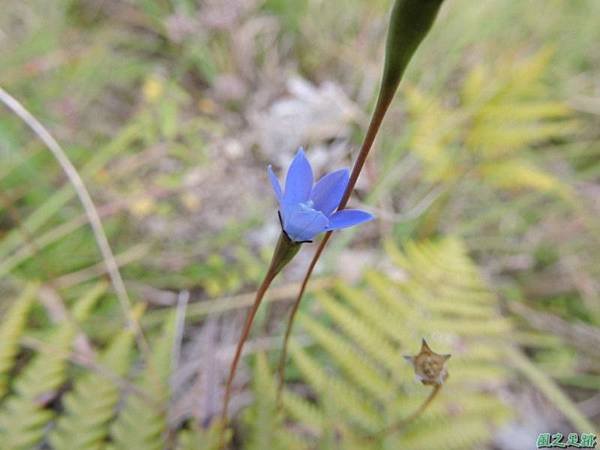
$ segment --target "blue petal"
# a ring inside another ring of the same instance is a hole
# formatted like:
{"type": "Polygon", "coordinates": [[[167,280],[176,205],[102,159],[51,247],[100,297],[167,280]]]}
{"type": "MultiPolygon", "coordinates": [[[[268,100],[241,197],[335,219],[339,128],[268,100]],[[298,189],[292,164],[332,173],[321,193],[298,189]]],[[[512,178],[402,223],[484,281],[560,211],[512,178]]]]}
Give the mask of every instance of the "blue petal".
{"type": "Polygon", "coordinates": [[[330,223],[326,230],[335,230],[349,227],[372,220],[374,216],[364,211],[359,210],[345,209],[346,210],[339,211],[330,216],[330,223]]]}
{"type": "Polygon", "coordinates": [[[283,215],[284,229],[290,239],[297,242],[310,241],[317,235],[325,231],[329,223],[328,218],[320,212],[308,207],[303,204],[299,204],[295,207],[284,210],[283,215]]]}
{"type": "Polygon", "coordinates": [[[311,194],[314,209],[321,211],[324,215],[328,216],[338,207],[347,186],[349,178],[349,169],[341,169],[323,176],[315,185],[311,194]]]}
{"type": "Polygon", "coordinates": [[[274,173],[270,164],[268,167],[268,174],[276,197],[279,203],[281,204],[283,199],[283,196],[279,181],[275,174],[274,173]]]}
{"type": "Polygon", "coordinates": [[[306,202],[309,198],[312,189],[313,181],[313,175],[311,166],[305,156],[304,151],[300,148],[289,167],[288,172],[286,177],[285,190],[282,203],[286,206],[293,206],[299,203],[306,202]]]}

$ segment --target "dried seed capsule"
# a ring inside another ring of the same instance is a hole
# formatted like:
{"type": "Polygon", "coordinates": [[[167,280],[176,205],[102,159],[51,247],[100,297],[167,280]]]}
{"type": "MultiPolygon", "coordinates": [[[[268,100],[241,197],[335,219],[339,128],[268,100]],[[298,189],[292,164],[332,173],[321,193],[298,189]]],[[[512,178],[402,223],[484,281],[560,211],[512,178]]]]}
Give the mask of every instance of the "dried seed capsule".
{"type": "Polygon", "coordinates": [[[425,340],[423,338],[420,352],[414,356],[405,356],[405,359],[413,365],[417,379],[425,385],[442,385],[448,377],[448,373],[444,363],[452,356],[449,354],[440,355],[431,350],[425,340]]]}

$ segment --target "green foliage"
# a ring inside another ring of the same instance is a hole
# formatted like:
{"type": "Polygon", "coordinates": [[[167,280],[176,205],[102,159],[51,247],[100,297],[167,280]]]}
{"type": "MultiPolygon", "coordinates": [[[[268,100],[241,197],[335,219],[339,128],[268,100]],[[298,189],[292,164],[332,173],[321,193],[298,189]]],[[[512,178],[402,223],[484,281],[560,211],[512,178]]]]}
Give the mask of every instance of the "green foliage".
{"type": "Polygon", "coordinates": [[[342,441],[342,448],[391,448],[436,449],[441,441],[449,449],[481,448],[489,438],[490,423],[498,425],[509,417],[509,411],[501,401],[486,394],[486,388],[507,384],[512,378],[503,361],[504,350],[510,343],[511,324],[499,314],[497,301],[483,281],[461,242],[453,238],[436,242],[408,243],[403,253],[391,244],[387,244],[387,255],[401,274],[393,278],[376,271],[367,272],[360,288],[351,288],[341,283],[334,288],[316,293],[318,318],[305,313],[300,315],[301,329],[313,339],[314,345],[307,349],[294,344],[291,349],[294,364],[315,395],[316,403],[291,391],[285,392],[284,403],[290,415],[316,435],[321,443],[328,441],[328,436],[335,435],[342,441]],[[450,377],[441,394],[423,416],[403,430],[386,435],[382,431],[408,417],[427,396],[427,389],[414,381],[414,374],[401,355],[415,353],[422,337],[426,337],[432,347],[441,353],[453,353],[449,365],[450,377]]]}
{"type": "Polygon", "coordinates": [[[68,359],[78,328],[77,323],[85,320],[89,315],[93,307],[103,292],[104,286],[100,285],[91,290],[74,305],[72,313],[73,319],[66,319],[51,329],[43,345],[46,350],[34,356],[24,369],[17,376],[11,393],[0,406],[0,448],[8,450],[26,450],[33,447],[42,440],[47,425],[52,419],[55,413],[52,409],[46,408],[46,404],[56,396],[58,391],[67,380],[68,359]]]}
{"type": "MultiPolygon", "coordinates": [[[[30,450],[46,442],[53,450],[152,449],[164,449],[169,431],[167,414],[170,398],[170,382],[175,326],[175,313],[165,318],[162,332],[152,340],[149,353],[151,358],[138,373],[131,363],[136,355],[134,334],[127,328],[115,335],[93,364],[84,370],[72,370],[69,361],[75,340],[80,330],[79,325],[85,323],[97,302],[105,292],[107,286],[102,283],[90,288],[75,304],[65,319],[40,333],[44,339],[31,344],[35,354],[26,362],[19,361],[20,371],[14,376],[10,373],[21,350],[20,339],[25,332],[28,312],[34,304],[37,288],[34,284],[27,286],[20,297],[14,302],[0,325],[0,335],[4,338],[0,344],[0,358],[3,378],[13,379],[12,386],[4,385],[9,394],[0,403],[0,450],[30,450]],[[136,381],[129,382],[133,372],[136,381]],[[59,398],[61,407],[54,405],[59,398]]],[[[178,448],[185,450],[216,450],[218,442],[218,431],[215,426],[205,431],[193,423],[177,435],[178,448]]],[[[139,316],[142,308],[135,308],[135,314],[139,316]]]]}
{"type": "Polygon", "coordinates": [[[116,408],[121,396],[120,387],[115,378],[124,376],[128,372],[134,345],[134,337],[131,330],[126,329],[115,337],[98,361],[103,373],[97,373],[92,371],[85,373],[77,379],[71,392],[63,397],[64,412],[57,421],[56,427],[49,436],[49,442],[54,450],[67,450],[75,448],[79,450],[95,450],[103,448],[103,444],[109,434],[108,423],[114,417],[116,408]]]}
{"type": "Polygon", "coordinates": [[[175,315],[173,314],[165,320],[162,332],[153,344],[150,359],[138,378],[136,385],[145,395],[141,395],[136,392],[130,392],[111,429],[113,444],[110,448],[117,450],[160,450],[164,448],[168,429],[166,408],[169,397],[169,388],[175,328],[175,315]]]}
{"type": "Polygon", "coordinates": [[[499,74],[486,65],[478,65],[467,74],[460,89],[460,99],[449,106],[442,99],[430,96],[414,88],[406,88],[407,104],[413,128],[411,147],[423,162],[426,178],[433,182],[455,183],[465,177],[472,177],[500,189],[516,190],[524,188],[567,195],[571,194],[569,188],[556,177],[537,166],[525,153],[529,150],[550,142],[567,138],[579,128],[566,104],[552,99],[551,88],[543,81],[552,55],[550,51],[542,51],[525,61],[515,61],[509,58],[495,62],[495,66],[501,66],[504,70],[499,74]]]}
{"type": "MultiPolygon", "coordinates": [[[[298,74],[319,84],[334,79],[365,113],[381,70],[383,22],[390,0],[327,2],[300,0],[237,1],[224,15],[219,1],[56,2],[4,0],[0,24],[0,85],[14,95],[44,123],[66,149],[92,193],[133,299],[156,293],[165,305],[151,307],[143,322],[153,360],[147,362],[123,326],[117,301],[108,294],[87,321],[85,316],[105,287],[85,284],[104,275],[103,265],[80,204],[57,164],[30,131],[11,114],[0,114],[0,277],[4,286],[18,280],[40,280],[63,299],[76,323],[49,318],[37,301],[35,282],[14,299],[3,292],[0,322],[0,450],[174,448],[181,450],[215,450],[219,430],[192,422],[168,423],[171,329],[158,337],[161,325],[172,323],[171,293],[188,288],[199,301],[190,303],[186,317],[190,337],[207,317],[242,308],[267,265],[247,244],[261,242],[245,232],[264,223],[263,210],[243,201],[220,230],[203,228],[222,203],[207,201],[196,193],[224,188],[203,182],[201,175],[226,166],[225,190],[233,190],[229,170],[241,167],[257,178],[269,156],[255,142],[255,134],[269,133],[269,122],[257,129],[255,119],[281,101],[288,78],[298,74]],[[82,368],[70,353],[83,328],[98,353],[91,367],[82,368]],[[229,152],[228,141],[243,146],[243,153],[229,152]],[[227,101],[230,82],[241,92],[227,101]]],[[[420,220],[432,190],[432,209],[451,196],[454,208],[438,209],[438,231],[459,231],[496,288],[510,279],[522,289],[541,285],[552,295],[525,295],[517,301],[565,318],[567,331],[576,331],[578,319],[593,326],[599,321],[593,280],[599,278],[595,240],[581,228],[584,219],[545,194],[554,192],[587,208],[586,197],[593,198],[599,172],[596,91],[599,53],[580,43],[600,40],[598,0],[554,1],[540,15],[537,0],[446,1],[437,23],[405,76],[413,83],[393,106],[408,109],[407,127],[392,126],[395,110],[385,121],[371,167],[377,187],[366,191],[366,202],[411,210],[394,227],[405,239],[414,231],[428,235],[420,220]],[[553,252],[527,268],[530,242],[548,246],[553,252]],[[523,58],[521,53],[547,44],[557,51],[523,58]],[[412,170],[408,149],[420,160],[424,171],[412,170]],[[515,201],[512,190],[533,190],[515,201]]],[[[517,330],[497,310],[497,302],[456,240],[407,245],[404,253],[388,247],[391,264],[367,272],[356,287],[343,284],[316,293],[315,311],[301,315],[298,329],[312,340],[308,348],[299,339],[293,349],[292,388],[283,395],[288,417],[274,414],[273,381],[263,354],[255,359],[250,383],[255,399],[233,428],[239,448],[281,448],[356,449],[485,448],[484,425],[491,431],[508,413],[494,395],[512,379],[507,366],[514,365],[575,427],[590,428],[564,385],[593,390],[598,386],[598,365],[583,346],[544,328],[533,334],[525,317],[517,330]],[[401,432],[379,439],[378,431],[412,413],[429,392],[412,380],[413,374],[400,355],[415,352],[423,335],[437,351],[453,353],[448,384],[425,415],[401,432]],[[510,337],[527,349],[532,361],[504,351],[510,337]]],[[[280,319],[278,307],[263,317],[267,328],[280,319]]],[[[336,237],[334,246],[351,241],[352,230],[336,237]]],[[[354,136],[359,139],[363,117],[352,117],[358,125],[354,136]]],[[[329,142],[314,142],[327,151],[333,148],[329,142]]]]}
{"type": "Polygon", "coordinates": [[[253,389],[255,397],[252,407],[246,413],[244,419],[247,429],[247,450],[260,450],[268,448],[275,450],[299,450],[307,447],[302,445],[301,441],[283,427],[283,417],[277,410],[275,394],[275,379],[270,372],[265,354],[260,353],[256,356],[253,377],[253,389]]]}
{"type": "Polygon", "coordinates": [[[178,435],[178,441],[177,450],[219,450],[219,428],[216,426],[212,426],[207,430],[201,429],[197,424],[193,424],[190,429],[183,430],[178,435]]]}
{"type": "MultiPolygon", "coordinates": [[[[339,281],[332,287],[315,292],[317,314],[299,313],[299,330],[313,341],[307,348],[294,341],[291,350],[295,376],[283,396],[284,414],[276,409],[275,382],[264,353],[255,357],[251,384],[254,400],[242,416],[240,435],[244,449],[341,449],[345,450],[397,448],[434,449],[442,442],[450,449],[482,448],[489,443],[489,427],[498,427],[511,415],[508,407],[489,392],[504,388],[513,378],[507,359],[583,427],[586,420],[559,388],[523,357],[514,360],[513,323],[499,314],[497,298],[486,285],[460,240],[448,238],[437,241],[408,242],[402,251],[390,242],[385,243],[387,271],[367,269],[361,282],[354,286],[339,281]],[[426,337],[435,351],[453,353],[449,363],[450,378],[428,410],[415,421],[392,432],[385,432],[415,411],[427,396],[429,388],[420,385],[402,355],[416,353],[421,337],[426,337]]],[[[134,366],[134,335],[127,329],[114,336],[90,369],[70,370],[68,360],[76,335],[107,286],[100,284],[92,287],[72,308],[73,322],[67,319],[50,327],[29,361],[22,363],[8,396],[0,405],[0,449],[29,450],[45,442],[51,449],[130,450],[140,449],[217,450],[219,433],[215,425],[205,430],[193,421],[173,428],[166,419],[170,401],[170,381],[175,329],[175,313],[164,318],[162,331],[150,339],[150,360],[134,366]],[[48,403],[55,400],[62,406],[57,408],[48,403]]],[[[17,335],[22,335],[36,290],[32,284],[13,305],[0,327],[8,338],[2,348],[5,371],[10,371],[19,348],[17,335]]],[[[555,345],[540,335],[527,341],[539,345],[555,345]]]]}
{"type": "Polygon", "coordinates": [[[35,300],[35,296],[37,289],[37,285],[27,285],[20,298],[15,301],[11,308],[6,314],[0,326],[0,398],[2,398],[7,391],[10,373],[15,363],[15,359],[19,350],[19,340],[25,329],[28,314],[35,300]]]}
{"type": "Polygon", "coordinates": [[[508,356],[515,366],[527,377],[531,379],[541,392],[567,417],[580,433],[584,433],[594,429],[594,424],[579,410],[577,406],[554,382],[548,375],[541,370],[518,350],[510,349],[508,356]]]}

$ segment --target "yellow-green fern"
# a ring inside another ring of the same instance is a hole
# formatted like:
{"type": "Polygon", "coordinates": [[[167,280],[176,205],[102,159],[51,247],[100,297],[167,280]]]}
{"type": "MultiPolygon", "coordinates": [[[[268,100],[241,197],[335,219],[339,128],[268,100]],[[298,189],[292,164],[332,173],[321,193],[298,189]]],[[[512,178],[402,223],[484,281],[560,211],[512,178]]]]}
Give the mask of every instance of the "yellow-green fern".
{"type": "MultiPolygon", "coordinates": [[[[28,450],[35,447],[41,441],[44,436],[46,425],[54,418],[55,411],[49,408],[45,408],[45,404],[67,380],[68,357],[78,328],[76,323],[68,319],[53,328],[44,343],[44,348],[34,356],[30,363],[25,367],[14,383],[13,392],[0,406],[0,450],[28,450]]],[[[72,315],[76,322],[84,321],[105,289],[105,285],[99,285],[90,290],[87,295],[80,299],[73,308],[72,315]]]]}
{"type": "Polygon", "coordinates": [[[167,419],[167,411],[169,396],[169,379],[171,372],[171,362],[175,328],[175,315],[173,314],[166,319],[161,335],[156,339],[151,348],[150,358],[138,380],[136,385],[145,395],[134,392],[129,393],[117,418],[111,429],[111,436],[113,444],[110,448],[117,450],[162,450],[165,446],[168,428],[167,419]]]}
{"type": "Polygon", "coordinates": [[[190,429],[186,429],[178,433],[178,437],[177,450],[219,450],[219,428],[214,425],[207,429],[201,429],[197,424],[193,424],[190,429]]]}
{"type": "Polygon", "coordinates": [[[409,87],[405,89],[408,108],[413,124],[411,147],[424,163],[425,176],[431,181],[453,183],[465,177],[474,177],[497,188],[510,190],[526,188],[546,192],[555,192],[565,196],[570,195],[570,189],[553,175],[536,166],[524,153],[528,150],[550,140],[565,138],[578,129],[577,123],[571,118],[572,114],[566,104],[552,98],[552,91],[541,81],[550,60],[551,52],[543,50],[529,59],[517,62],[508,58],[496,65],[503,67],[502,73],[493,72],[492,68],[481,65],[476,67],[466,76],[461,89],[460,101],[448,106],[438,98],[430,97],[414,88],[409,87]]]}
{"type": "Polygon", "coordinates": [[[53,450],[98,450],[102,448],[109,431],[108,424],[116,412],[115,408],[120,398],[121,390],[116,380],[109,377],[121,377],[126,375],[130,365],[131,357],[134,346],[134,336],[132,330],[126,329],[116,336],[98,362],[100,366],[106,373],[87,372],[76,382],[72,391],[63,398],[64,412],[58,420],[55,428],[48,438],[53,450]]]}
{"type": "Polygon", "coordinates": [[[34,302],[37,289],[37,285],[29,285],[25,289],[19,299],[17,299],[5,316],[0,327],[0,399],[5,394],[8,387],[9,373],[13,367],[16,356],[19,350],[19,340],[25,328],[28,314],[34,302]]]}
{"type": "Polygon", "coordinates": [[[318,292],[315,297],[320,313],[314,316],[303,313],[299,315],[300,330],[312,338],[314,347],[301,347],[296,343],[291,346],[292,359],[304,382],[315,392],[315,402],[288,389],[284,395],[284,406],[296,426],[315,439],[315,446],[328,449],[332,443],[344,450],[382,448],[436,449],[444,441],[444,448],[465,449],[481,448],[489,438],[490,427],[505,420],[510,412],[503,402],[487,394],[489,387],[506,385],[513,375],[505,368],[504,350],[509,343],[512,324],[500,315],[495,296],[489,291],[460,241],[451,238],[437,242],[408,243],[403,251],[388,243],[386,247],[389,259],[397,267],[393,277],[370,270],[359,285],[352,287],[340,283],[328,290],[318,292]],[[387,433],[383,431],[415,412],[430,390],[414,380],[412,369],[401,356],[417,352],[422,336],[441,353],[453,353],[449,363],[450,377],[439,396],[422,417],[401,430],[387,433]]]}
{"type": "Polygon", "coordinates": [[[253,382],[254,401],[251,408],[246,411],[245,420],[247,431],[245,450],[300,450],[306,448],[299,439],[284,428],[282,417],[277,411],[275,393],[275,380],[270,372],[265,354],[259,353],[255,359],[253,382]]]}

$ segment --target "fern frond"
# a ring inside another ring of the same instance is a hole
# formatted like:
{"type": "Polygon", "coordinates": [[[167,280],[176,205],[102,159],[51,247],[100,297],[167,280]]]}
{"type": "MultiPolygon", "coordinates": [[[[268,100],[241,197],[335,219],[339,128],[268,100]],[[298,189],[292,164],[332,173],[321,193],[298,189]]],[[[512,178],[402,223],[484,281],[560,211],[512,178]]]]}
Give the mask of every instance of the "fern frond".
{"type": "Polygon", "coordinates": [[[500,104],[481,108],[480,113],[491,120],[508,122],[537,121],[544,119],[550,119],[565,118],[570,116],[573,112],[564,103],[550,100],[535,100],[533,101],[518,103],[514,105],[500,104]]]}
{"type": "MultiPolygon", "coordinates": [[[[38,353],[26,367],[16,380],[14,384],[14,391],[0,407],[0,449],[13,450],[29,450],[42,440],[46,426],[54,416],[54,412],[50,409],[45,409],[44,404],[53,397],[58,389],[67,381],[67,373],[68,363],[65,358],[69,353],[77,332],[77,324],[70,321],[65,321],[56,326],[49,335],[47,341],[48,350],[38,353]]],[[[72,316],[79,321],[84,321],[97,301],[104,291],[106,285],[101,285],[93,288],[73,306],[72,316]]]]}
{"type": "Polygon", "coordinates": [[[475,174],[479,180],[499,189],[527,188],[547,192],[563,194],[564,188],[556,178],[540,169],[535,169],[535,175],[521,168],[518,173],[504,170],[493,171],[496,165],[517,165],[517,158],[521,164],[522,152],[552,140],[563,139],[578,131],[579,123],[572,118],[572,112],[566,104],[552,98],[552,90],[541,81],[549,63],[551,52],[543,50],[526,60],[517,62],[508,59],[502,66],[508,68],[500,74],[485,66],[477,66],[466,76],[461,89],[461,104],[451,107],[412,88],[406,90],[407,105],[414,122],[410,146],[423,162],[424,175],[428,180],[453,185],[466,174],[475,174]]]}
{"type": "Polygon", "coordinates": [[[376,362],[389,370],[392,374],[400,372],[405,368],[405,364],[401,363],[398,358],[397,350],[391,345],[387,341],[384,335],[375,327],[370,326],[353,314],[345,307],[339,304],[335,299],[325,292],[318,292],[316,296],[320,304],[324,310],[342,330],[356,342],[360,347],[364,349],[367,355],[375,359],[376,362]]]}
{"type": "Polygon", "coordinates": [[[195,423],[191,429],[182,430],[178,435],[178,440],[176,450],[219,450],[219,430],[217,426],[212,426],[205,430],[199,428],[195,423]]]}
{"type": "Polygon", "coordinates": [[[303,375],[307,382],[321,395],[329,394],[335,398],[337,403],[336,407],[338,412],[348,419],[350,422],[370,431],[375,431],[379,429],[381,425],[379,416],[372,401],[356,390],[352,383],[342,379],[334,377],[329,374],[312,358],[307,353],[294,343],[290,344],[290,352],[296,365],[303,375]]]}
{"type": "Polygon", "coordinates": [[[272,448],[274,442],[276,438],[277,430],[281,422],[277,417],[277,411],[275,403],[275,398],[273,394],[273,384],[270,375],[265,355],[261,353],[255,358],[254,381],[253,389],[255,394],[254,407],[249,410],[246,416],[246,422],[252,425],[250,428],[251,432],[248,437],[248,446],[249,450],[259,450],[265,448],[272,448]]]}
{"type": "Polygon", "coordinates": [[[275,381],[269,369],[266,357],[263,353],[258,353],[255,360],[253,383],[254,401],[252,407],[247,410],[244,420],[248,431],[247,444],[244,448],[251,450],[261,450],[265,449],[280,450],[299,450],[307,447],[299,439],[292,434],[287,432],[283,424],[282,417],[277,408],[275,390],[275,381]]]}
{"type": "Polygon", "coordinates": [[[304,427],[307,427],[314,434],[320,434],[324,426],[325,420],[326,420],[323,413],[320,408],[307,400],[303,397],[288,390],[283,392],[283,404],[286,410],[293,419],[304,427]]]}
{"type": "MultiPolygon", "coordinates": [[[[58,420],[55,428],[49,436],[49,441],[54,450],[69,450],[75,448],[79,450],[96,450],[102,448],[104,442],[108,435],[108,424],[115,414],[120,397],[120,390],[116,382],[105,375],[89,372],[76,381],[72,391],[63,398],[64,412],[58,420]]],[[[115,337],[99,360],[101,366],[115,376],[124,376],[129,369],[134,342],[134,336],[132,330],[125,330],[115,337]]]]}
{"type": "Polygon", "coordinates": [[[481,124],[476,127],[469,136],[466,145],[473,151],[484,148],[489,159],[508,155],[522,149],[526,149],[533,144],[550,139],[556,139],[570,135],[577,131],[579,127],[576,121],[556,121],[543,123],[518,121],[516,116],[510,121],[501,117],[497,119],[499,114],[495,112],[481,120],[481,124]]]}
{"type": "Polygon", "coordinates": [[[398,448],[405,448],[425,450],[439,450],[440,442],[443,442],[444,448],[458,450],[482,448],[489,439],[490,435],[490,427],[486,420],[482,420],[481,414],[472,415],[468,414],[461,415],[457,417],[448,418],[446,413],[445,417],[440,418],[444,426],[440,426],[440,421],[435,419],[423,419],[412,427],[406,433],[396,440],[398,448]]]}
{"type": "Polygon", "coordinates": [[[21,295],[14,303],[6,314],[0,326],[0,398],[2,398],[6,392],[8,386],[9,374],[13,367],[19,350],[19,340],[25,328],[27,320],[28,314],[35,300],[35,296],[38,288],[36,284],[30,284],[25,289],[21,295]]]}
{"type": "Polygon", "coordinates": [[[542,171],[527,161],[516,159],[512,159],[507,161],[482,165],[480,169],[483,176],[491,183],[502,188],[516,190],[526,188],[549,192],[556,192],[566,196],[572,196],[570,188],[558,179],[542,171]]]}
{"type": "Polygon", "coordinates": [[[386,399],[393,390],[393,384],[387,381],[379,371],[375,369],[373,364],[366,363],[364,357],[359,356],[356,352],[354,347],[342,337],[334,332],[329,328],[325,326],[305,315],[299,313],[298,320],[301,325],[315,340],[317,344],[329,353],[340,369],[347,373],[349,378],[354,386],[365,391],[372,396],[380,400],[386,399]]]}
{"type": "Polygon", "coordinates": [[[147,395],[142,396],[134,392],[130,393],[126,399],[123,406],[111,428],[111,435],[114,450],[161,450],[165,446],[168,427],[167,420],[167,404],[169,396],[169,378],[171,371],[171,354],[174,342],[175,324],[175,314],[171,314],[166,320],[161,334],[151,347],[151,361],[148,361],[136,385],[147,395]]]}
{"type": "Polygon", "coordinates": [[[388,242],[386,248],[388,255],[401,271],[393,278],[371,269],[365,273],[363,282],[355,286],[339,283],[314,295],[320,305],[318,318],[300,314],[299,321],[303,329],[314,341],[315,347],[310,352],[295,345],[291,347],[292,360],[304,380],[316,394],[319,401],[314,403],[288,392],[284,397],[284,404],[289,415],[313,434],[318,434],[322,448],[408,448],[415,450],[438,448],[440,442],[448,443],[456,432],[460,434],[450,448],[470,449],[481,448],[489,438],[489,427],[507,419],[510,410],[498,400],[486,394],[487,389],[505,385],[513,375],[504,363],[504,349],[513,329],[512,322],[500,316],[497,300],[487,287],[461,241],[449,238],[437,241],[409,242],[402,251],[388,242]],[[450,377],[440,395],[424,415],[401,432],[387,436],[381,431],[416,411],[427,396],[427,390],[415,382],[411,370],[401,356],[415,350],[422,337],[427,337],[437,349],[453,354],[449,364],[450,377]],[[428,442],[426,434],[439,436],[439,440],[428,442]]]}
{"type": "Polygon", "coordinates": [[[365,318],[372,327],[378,328],[390,338],[401,344],[401,346],[406,347],[412,341],[413,337],[405,328],[398,325],[404,321],[409,320],[409,313],[403,315],[396,309],[390,309],[385,305],[379,302],[370,302],[367,294],[351,288],[342,283],[335,285],[335,292],[346,300],[358,314],[365,318]]]}

